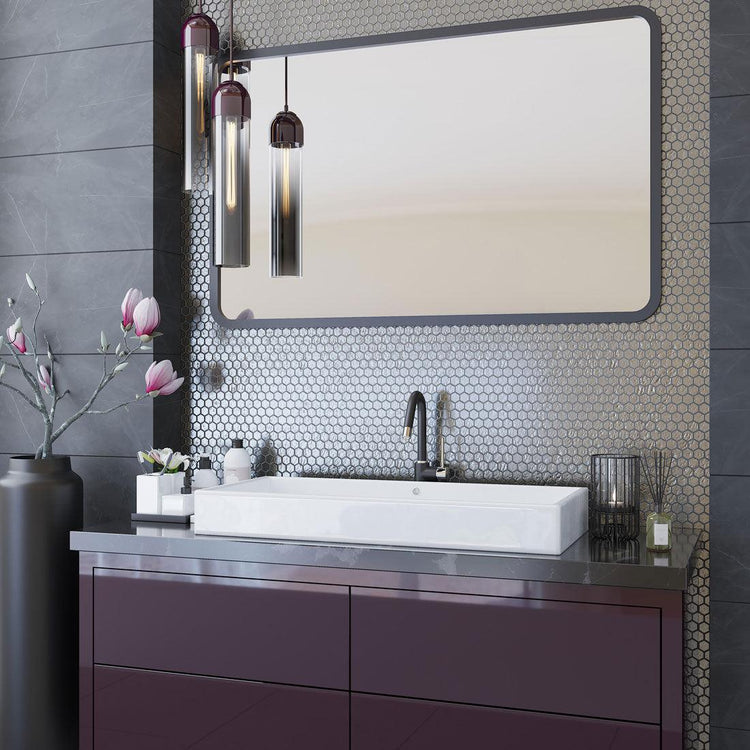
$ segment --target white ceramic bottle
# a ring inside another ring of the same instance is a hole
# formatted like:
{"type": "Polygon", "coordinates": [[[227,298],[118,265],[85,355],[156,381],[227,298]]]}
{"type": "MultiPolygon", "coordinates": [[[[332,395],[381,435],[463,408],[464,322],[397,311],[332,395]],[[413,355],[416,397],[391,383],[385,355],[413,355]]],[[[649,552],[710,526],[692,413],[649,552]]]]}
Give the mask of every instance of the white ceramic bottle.
{"type": "Polygon", "coordinates": [[[198,462],[198,467],[194,472],[192,485],[194,489],[202,489],[217,486],[219,482],[218,476],[212,467],[212,463],[210,457],[205,455],[200,455],[198,462]]]}
{"type": "Polygon", "coordinates": [[[244,441],[241,439],[232,439],[230,450],[227,451],[224,458],[224,484],[230,484],[250,479],[252,463],[251,458],[244,446],[244,441]]]}

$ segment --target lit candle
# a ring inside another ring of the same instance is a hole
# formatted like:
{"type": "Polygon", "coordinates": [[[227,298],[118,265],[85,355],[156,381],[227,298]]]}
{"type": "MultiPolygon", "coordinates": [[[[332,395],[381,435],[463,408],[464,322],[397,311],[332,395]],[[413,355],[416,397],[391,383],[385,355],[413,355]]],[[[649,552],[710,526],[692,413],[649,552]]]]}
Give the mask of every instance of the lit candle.
{"type": "Polygon", "coordinates": [[[612,492],[612,496],[609,505],[615,508],[618,504],[617,496],[616,487],[614,487],[612,492]]]}

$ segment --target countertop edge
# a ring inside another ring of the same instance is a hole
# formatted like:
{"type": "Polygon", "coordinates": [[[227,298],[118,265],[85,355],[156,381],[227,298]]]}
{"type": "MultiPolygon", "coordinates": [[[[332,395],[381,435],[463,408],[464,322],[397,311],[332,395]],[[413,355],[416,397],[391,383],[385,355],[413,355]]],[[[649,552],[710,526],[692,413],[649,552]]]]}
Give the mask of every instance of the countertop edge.
{"type": "Polygon", "coordinates": [[[400,549],[360,546],[337,546],[249,540],[221,537],[191,538],[144,536],[93,529],[70,532],[70,547],[73,551],[106,554],[123,554],[311,567],[439,575],[469,578],[484,578],[676,591],[686,591],[699,547],[700,533],[690,530],[687,541],[693,544],[688,563],[684,567],[632,565],[586,560],[563,560],[557,557],[546,559],[541,557],[504,555],[491,556],[466,552],[408,548],[400,549]]]}

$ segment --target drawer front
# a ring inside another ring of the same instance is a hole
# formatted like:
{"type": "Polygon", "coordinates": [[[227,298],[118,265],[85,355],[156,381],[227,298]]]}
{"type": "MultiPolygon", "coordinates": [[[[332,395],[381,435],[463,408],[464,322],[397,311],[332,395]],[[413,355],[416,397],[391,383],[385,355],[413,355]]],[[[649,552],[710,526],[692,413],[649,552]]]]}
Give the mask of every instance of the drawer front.
{"type": "Polygon", "coordinates": [[[460,748],[501,748],[505,750],[533,750],[545,748],[562,750],[660,750],[660,732],[657,726],[622,723],[574,717],[566,717],[508,710],[354,694],[351,705],[352,727],[351,750],[456,750],[460,748]]]}
{"type": "Polygon", "coordinates": [[[349,709],[347,693],[306,688],[298,688],[211,678],[116,668],[96,667],[94,682],[94,750],[269,750],[349,750],[349,709]]]}
{"type": "Polygon", "coordinates": [[[94,661],[99,664],[140,668],[330,688],[347,689],[349,684],[348,640],[349,636],[348,588],[344,587],[157,573],[142,573],[97,569],[94,580],[94,661]]]}
{"type": "Polygon", "coordinates": [[[596,604],[363,589],[352,589],[352,690],[365,692],[650,723],[660,723],[660,614],[658,609],[596,604]]]}

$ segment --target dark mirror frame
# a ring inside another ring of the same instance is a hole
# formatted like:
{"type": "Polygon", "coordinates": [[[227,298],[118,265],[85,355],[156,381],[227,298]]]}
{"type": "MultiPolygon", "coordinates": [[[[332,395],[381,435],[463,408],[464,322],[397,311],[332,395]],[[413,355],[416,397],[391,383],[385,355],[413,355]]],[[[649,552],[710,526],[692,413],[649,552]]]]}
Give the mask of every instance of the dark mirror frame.
{"type": "Polygon", "coordinates": [[[234,55],[237,60],[290,56],[334,50],[406,43],[418,41],[540,28],[563,26],[640,17],[649,24],[651,34],[650,103],[651,142],[650,147],[651,187],[651,239],[650,272],[651,295],[648,304],[640,310],[627,312],[491,314],[477,315],[404,316],[235,320],[223,315],[220,304],[221,284],[219,269],[211,264],[209,292],[211,313],[221,326],[228,329],[249,329],[411,326],[506,325],[522,324],[614,323],[643,321],[655,313],[660,304],[662,287],[661,244],[662,199],[661,195],[662,165],[661,101],[662,87],[661,21],[651,9],[636,5],[623,7],[423,30],[240,51],[234,55]]]}

